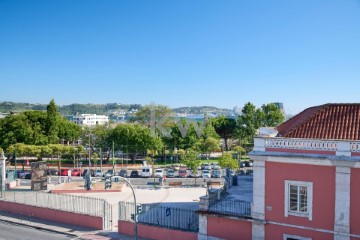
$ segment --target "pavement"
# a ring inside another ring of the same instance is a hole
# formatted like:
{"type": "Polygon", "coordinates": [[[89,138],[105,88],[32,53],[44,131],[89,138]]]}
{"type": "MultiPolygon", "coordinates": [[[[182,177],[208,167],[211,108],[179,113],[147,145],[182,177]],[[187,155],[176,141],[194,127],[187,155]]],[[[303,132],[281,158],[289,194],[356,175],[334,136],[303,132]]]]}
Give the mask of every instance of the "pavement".
{"type": "MultiPolygon", "coordinates": [[[[130,236],[110,231],[95,231],[92,229],[77,226],[73,225],[56,222],[49,221],[17,214],[10,213],[5,211],[0,211],[0,221],[7,222],[13,224],[19,225],[45,231],[52,232],[69,236],[74,239],[85,240],[114,240],[112,239],[131,240],[135,238],[130,236]]],[[[145,240],[147,239],[141,238],[137,238],[140,240],[145,240]]]]}

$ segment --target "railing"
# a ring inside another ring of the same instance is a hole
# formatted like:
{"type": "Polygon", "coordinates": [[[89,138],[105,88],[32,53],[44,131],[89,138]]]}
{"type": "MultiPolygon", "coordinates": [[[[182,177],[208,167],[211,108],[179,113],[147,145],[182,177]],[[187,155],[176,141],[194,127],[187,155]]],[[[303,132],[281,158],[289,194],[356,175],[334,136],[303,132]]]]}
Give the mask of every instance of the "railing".
{"type": "Polygon", "coordinates": [[[336,141],[332,141],[308,139],[304,139],[274,138],[267,138],[266,140],[265,147],[270,148],[280,148],[291,149],[312,150],[317,150],[336,151],[337,149],[337,143],[336,141]]]}
{"type": "Polygon", "coordinates": [[[338,155],[346,155],[347,152],[350,155],[351,152],[360,152],[360,141],[335,140],[306,139],[294,138],[281,138],[277,137],[271,138],[256,137],[255,139],[254,151],[265,151],[265,148],[292,149],[301,150],[324,151],[334,151],[341,154],[338,155]]]}
{"type": "Polygon", "coordinates": [[[104,217],[104,229],[110,228],[112,219],[112,205],[105,201],[107,200],[94,198],[78,196],[57,194],[44,193],[40,192],[27,192],[5,191],[1,200],[39,207],[47,208],[57,210],[76,213],[89,215],[92,216],[104,217]]]}
{"type": "MultiPolygon", "coordinates": [[[[138,223],[140,223],[154,226],[158,226],[166,228],[177,229],[188,231],[197,232],[199,228],[199,219],[197,215],[194,210],[177,208],[168,206],[164,206],[156,204],[141,204],[141,212],[138,216],[138,223]]],[[[119,219],[124,220],[131,221],[131,216],[134,212],[134,203],[130,202],[119,202],[119,219]]]]}
{"type": "Polygon", "coordinates": [[[227,187],[225,184],[224,186],[218,189],[208,189],[208,192],[209,206],[211,206],[215,204],[225,197],[228,193],[227,192],[227,187]]]}
{"type": "Polygon", "coordinates": [[[211,206],[210,205],[209,211],[212,212],[227,214],[239,216],[251,216],[251,202],[249,202],[238,200],[223,200],[218,202],[211,206]]]}

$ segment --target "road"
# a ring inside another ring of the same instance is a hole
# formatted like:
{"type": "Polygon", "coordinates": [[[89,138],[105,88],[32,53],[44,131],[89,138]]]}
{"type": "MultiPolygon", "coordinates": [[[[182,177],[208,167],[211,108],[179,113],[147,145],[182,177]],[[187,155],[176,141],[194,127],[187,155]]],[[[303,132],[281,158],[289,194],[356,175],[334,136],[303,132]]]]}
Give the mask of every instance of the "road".
{"type": "Polygon", "coordinates": [[[0,221],[0,240],[35,240],[33,239],[40,240],[47,240],[49,239],[54,240],[75,239],[75,237],[46,231],[33,228],[21,225],[18,225],[11,223],[0,221]]]}

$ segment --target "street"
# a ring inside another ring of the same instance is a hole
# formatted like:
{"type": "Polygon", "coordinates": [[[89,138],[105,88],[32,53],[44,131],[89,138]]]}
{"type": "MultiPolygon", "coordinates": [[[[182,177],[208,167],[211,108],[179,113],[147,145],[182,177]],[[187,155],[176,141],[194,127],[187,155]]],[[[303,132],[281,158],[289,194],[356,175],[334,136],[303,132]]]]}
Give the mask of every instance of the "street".
{"type": "Polygon", "coordinates": [[[50,239],[54,240],[75,239],[76,237],[71,236],[67,235],[59,234],[42,230],[33,228],[27,226],[19,225],[2,221],[0,221],[0,240],[35,240],[33,239],[40,240],[46,240],[50,239]]]}

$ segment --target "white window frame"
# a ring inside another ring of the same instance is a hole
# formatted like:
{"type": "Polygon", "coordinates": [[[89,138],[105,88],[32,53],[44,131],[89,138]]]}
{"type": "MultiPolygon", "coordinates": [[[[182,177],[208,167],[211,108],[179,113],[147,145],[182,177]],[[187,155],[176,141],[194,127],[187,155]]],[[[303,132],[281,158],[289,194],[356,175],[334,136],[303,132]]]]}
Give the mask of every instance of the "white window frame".
{"type": "Polygon", "coordinates": [[[285,180],[285,205],[284,212],[286,217],[290,216],[289,215],[293,216],[304,217],[308,218],[311,222],[312,218],[313,196],[313,184],[312,182],[298,181],[285,180]],[[289,209],[290,203],[289,205],[290,199],[289,193],[290,195],[289,189],[290,185],[300,186],[308,188],[307,189],[307,210],[309,211],[302,213],[303,212],[298,212],[290,211],[289,209]]]}
{"type": "Polygon", "coordinates": [[[287,240],[289,238],[293,238],[299,240],[312,240],[312,238],[302,237],[293,235],[285,234],[283,236],[283,240],[287,240]]]}

